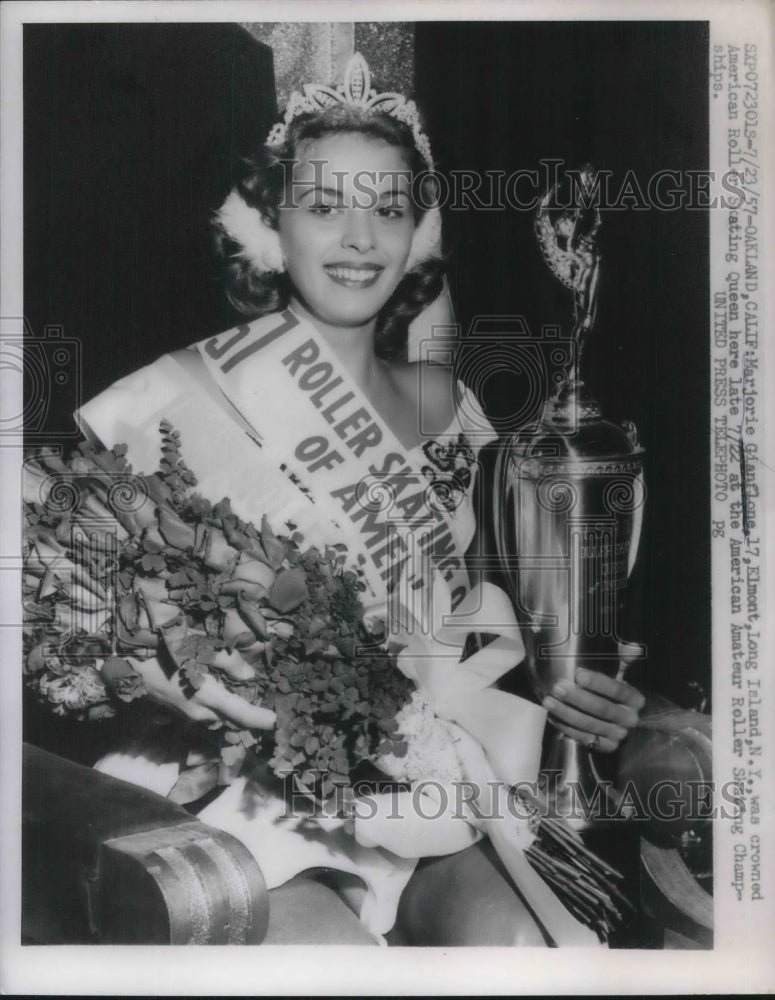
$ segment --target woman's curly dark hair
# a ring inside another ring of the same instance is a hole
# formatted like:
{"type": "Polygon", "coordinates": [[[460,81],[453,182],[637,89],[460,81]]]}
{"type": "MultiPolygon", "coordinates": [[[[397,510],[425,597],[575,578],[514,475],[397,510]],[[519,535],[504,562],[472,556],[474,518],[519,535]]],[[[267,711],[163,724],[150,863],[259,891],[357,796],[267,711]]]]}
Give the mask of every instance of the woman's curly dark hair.
{"type": "MultiPolygon", "coordinates": [[[[330,135],[354,133],[392,145],[401,151],[411,175],[413,192],[412,205],[416,226],[436,197],[436,182],[415,144],[411,128],[386,113],[363,111],[341,103],[319,112],[299,114],[288,126],[286,141],[282,148],[261,147],[256,156],[243,162],[235,187],[247,204],[259,211],[265,223],[276,230],[279,224],[279,207],[286,193],[287,163],[299,159],[304,143],[330,135]]],[[[408,326],[421,311],[441,293],[445,266],[443,258],[425,260],[406,274],[377,316],[375,346],[378,355],[387,361],[405,358],[408,326]]],[[[232,305],[246,317],[255,318],[286,308],[291,294],[290,280],[285,272],[260,272],[240,254],[241,247],[230,238],[217,219],[214,225],[217,251],[226,269],[227,294],[232,305]]]]}

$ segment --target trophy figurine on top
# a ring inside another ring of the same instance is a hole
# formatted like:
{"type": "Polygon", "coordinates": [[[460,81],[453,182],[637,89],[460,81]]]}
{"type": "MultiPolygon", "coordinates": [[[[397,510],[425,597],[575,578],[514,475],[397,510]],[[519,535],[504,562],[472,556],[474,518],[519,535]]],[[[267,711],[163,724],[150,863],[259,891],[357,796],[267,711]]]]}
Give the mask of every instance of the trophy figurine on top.
{"type": "MultiPolygon", "coordinates": [[[[498,551],[524,637],[527,663],[534,691],[542,699],[558,681],[573,680],[578,666],[621,677],[635,647],[618,634],[628,581],[637,553],[644,501],[643,456],[632,423],[622,427],[603,419],[598,403],[590,396],[581,374],[585,347],[595,320],[601,260],[596,238],[601,224],[599,209],[591,205],[595,173],[589,166],[580,171],[577,203],[569,208],[558,205],[557,185],[542,198],[536,217],[536,234],[549,269],[573,292],[574,316],[571,357],[538,421],[516,431],[500,445],[496,466],[494,519],[498,551]]],[[[545,792],[550,810],[581,830],[591,824],[600,777],[595,760],[596,741],[585,747],[556,730],[544,761],[544,774],[552,777],[545,792]]]]}

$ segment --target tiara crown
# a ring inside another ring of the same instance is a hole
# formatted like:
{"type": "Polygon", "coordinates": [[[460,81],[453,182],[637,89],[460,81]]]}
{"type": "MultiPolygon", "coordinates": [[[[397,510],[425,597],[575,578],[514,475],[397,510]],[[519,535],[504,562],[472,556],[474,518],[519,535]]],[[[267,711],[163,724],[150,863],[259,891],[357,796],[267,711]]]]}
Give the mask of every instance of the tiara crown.
{"type": "Polygon", "coordinates": [[[287,128],[291,121],[301,114],[318,112],[338,104],[345,104],[362,109],[366,113],[375,111],[389,114],[411,128],[416,146],[431,171],[434,167],[429,140],[421,129],[419,112],[414,102],[397,93],[391,92],[378,94],[371,86],[371,74],[365,59],[360,53],[356,53],[349,60],[345,70],[343,83],[335,87],[317,83],[304,84],[304,93],[293,92],[288,102],[283,120],[272,127],[265,144],[275,148],[283,145],[287,136],[287,128]]]}

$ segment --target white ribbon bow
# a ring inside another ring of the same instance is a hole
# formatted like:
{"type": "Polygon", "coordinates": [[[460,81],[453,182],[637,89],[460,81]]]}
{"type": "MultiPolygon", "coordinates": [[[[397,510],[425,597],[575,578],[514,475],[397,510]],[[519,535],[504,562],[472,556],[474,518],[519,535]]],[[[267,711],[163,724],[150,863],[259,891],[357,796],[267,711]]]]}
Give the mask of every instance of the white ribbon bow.
{"type": "Polygon", "coordinates": [[[525,657],[520,630],[507,594],[491,583],[476,584],[453,614],[449,589],[440,574],[434,574],[432,586],[418,593],[419,608],[400,608],[404,645],[397,664],[440,718],[450,722],[467,782],[465,790],[449,788],[436,781],[419,782],[412,791],[371,796],[355,820],[355,837],[364,846],[380,846],[406,858],[452,853],[470,845],[486,832],[523,897],[557,945],[600,946],[596,933],[575,919],[531,866],[523,852],[532,840],[526,820],[510,811],[509,788],[519,782],[537,781],[547,711],[531,702],[491,687],[495,682],[525,657]],[[469,633],[485,633],[497,637],[466,659],[460,659],[469,633]],[[476,788],[481,790],[475,811],[465,803],[476,788]]]}

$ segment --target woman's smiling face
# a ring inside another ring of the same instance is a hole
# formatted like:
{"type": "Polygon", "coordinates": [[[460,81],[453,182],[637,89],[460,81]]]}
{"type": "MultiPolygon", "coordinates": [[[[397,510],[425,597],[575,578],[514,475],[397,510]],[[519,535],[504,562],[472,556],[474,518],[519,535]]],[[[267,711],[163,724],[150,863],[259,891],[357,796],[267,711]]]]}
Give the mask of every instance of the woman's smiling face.
{"type": "Polygon", "coordinates": [[[355,133],[343,133],[305,143],[279,214],[279,236],[288,274],[294,286],[294,297],[315,319],[331,327],[358,327],[372,322],[403,277],[414,229],[409,170],[400,150],[386,143],[355,133]]]}

